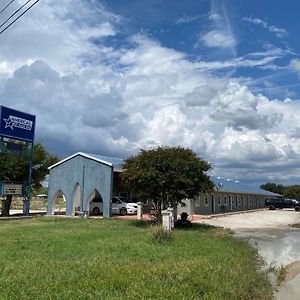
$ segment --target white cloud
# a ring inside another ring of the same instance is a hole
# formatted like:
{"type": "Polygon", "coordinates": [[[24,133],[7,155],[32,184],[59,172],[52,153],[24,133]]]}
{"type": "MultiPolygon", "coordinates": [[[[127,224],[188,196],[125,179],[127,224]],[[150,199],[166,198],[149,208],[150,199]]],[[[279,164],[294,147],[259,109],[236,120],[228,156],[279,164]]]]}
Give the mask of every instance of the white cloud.
{"type": "Polygon", "coordinates": [[[275,33],[277,37],[282,38],[283,38],[289,35],[287,31],[285,29],[276,27],[276,26],[271,25],[271,26],[268,27],[270,31],[271,32],[275,33]]]}
{"type": "Polygon", "coordinates": [[[179,18],[176,22],[176,24],[182,24],[191,23],[202,18],[202,15],[189,16],[185,15],[183,17],[179,18]]]}
{"type": "Polygon", "coordinates": [[[289,64],[289,67],[294,71],[300,73],[300,60],[298,59],[292,59],[289,64]]]}
{"type": "Polygon", "coordinates": [[[83,65],[83,56],[86,61],[98,60],[110,54],[104,47],[97,47],[88,39],[93,38],[103,38],[117,33],[113,26],[119,22],[119,18],[113,14],[109,13],[102,7],[94,1],[90,2],[83,2],[79,0],[70,1],[46,0],[36,5],[30,12],[30,14],[23,17],[1,36],[0,53],[0,60],[6,62],[8,68],[12,70],[21,65],[26,61],[28,64],[28,58],[32,61],[36,59],[42,59],[48,62],[58,70],[76,70],[83,65]]]}
{"type": "Polygon", "coordinates": [[[247,17],[243,18],[243,20],[248,22],[251,23],[255,24],[260,25],[265,28],[269,27],[268,26],[268,23],[267,22],[257,18],[245,18],[247,17]]]}
{"type": "Polygon", "coordinates": [[[202,33],[199,38],[199,42],[197,45],[202,43],[207,47],[212,48],[216,48],[216,50],[221,49],[225,52],[230,54],[232,56],[236,56],[236,49],[237,41],[233,32],[228,15],[226,9],[225,5],[219,1],[215,0],[211,0],[211,7],[208,19],[211,21],[211,30],[207,31],[206,33],[202,33]]]}
{"type": "Polygon", "coordinates": [[[105,23],[99,25],[99,26],[93,28],[87,27],[80,30],[80,32],[84,38],[88,39],[89,38],[100,38],[104,37],[113,36],[117,33],[116,32],[111,23],[105,22],[103,22],[105,23]]]}
{"type": "Polygon", "coordinates": [[[212,13],[209,15],[209,19],[211,20],[218,21],[222,19],[222,15],[221,17],[218,13],[212,13]]]}
{"type": "Polygon", "coordinates": [[[283,38],[289,35],[288,31],[286,29],[280,28],[276,26],[272,25],[269,25],[268,22],[265,21],[258,18],[250,18],[246,17],[242,19],[245,21],[254,24],[259,25],[271,32],[275,34],[278,38],[283,38]]]}
{"type": "MultiPolygon", "coordinates": [[[[128,39],[126,47],[114,46],[107,47],[103,40],[119,34],[121,18],[108,12],[99,5],[93,10],[86,1],[77,1],[75,6],[72,1],[59,2],[52,0],[45,0],[34,11],[30,18],[25,18],[4,37],[0,47],[1,68],[0,75],[0,92],[1,104],[37,114],[37,141],[43,142],[51,152],[66,155],[79,151],[84,151],[123,157],[136,153],[139,149],[156,145],[180,145],[191,148],[214,165],[214,172],[244,177],[241,179],[266,178],[274,175],[274,166],[279,170],[278,175],[287,178],[300,178],[293,166],[299,165],[300,140],[297,134],[300,127],[300,104],[294,100],[282,101],[255,94],[244,84],[237,79],[216,77],[211,71],[229,68],[267,66],[283,54],[279,50],[221,61],[210,62],[202,61],[191,62],[185,54],[166,47],[146,36],[136,35],[128,39]]],[[[295,68],[299,65],[296,59],[290,63],[295,68]]]]}
{"type": "Polygon", "coordinates": [[[234,59],[225,60],[221,61],[209,61],[211,62],[201,61],[196,64],[196,65],[199,69],[208,70],[226,69],[230,68],[234,68],[249,67],[249,68],[261,66],[267,66],[279,57],[277,56],[267,56],[269,57],[264,57],[260,59],[247,59],[244,57],[238,57],[234,59]]]}
{"type": "Polygon", "coordinates": [[[202,37],[202,40],[207,47],[227,48],[231,48],[236,46],[237,43],[234,37],[230,34],[224,31],[213,30],[209,32],[202,37]]]}

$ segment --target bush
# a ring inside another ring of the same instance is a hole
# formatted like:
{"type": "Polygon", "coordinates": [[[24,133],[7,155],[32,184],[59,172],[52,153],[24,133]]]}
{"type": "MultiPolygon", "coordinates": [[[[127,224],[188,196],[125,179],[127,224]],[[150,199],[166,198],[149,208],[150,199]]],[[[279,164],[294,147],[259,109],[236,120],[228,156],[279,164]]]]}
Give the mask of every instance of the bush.
{"type": "Polygon", "coordinates": [[[155,225],[151,227],[151,233],[154,240],[155,241],[159,243],[164,244],[169,242],[173,239],[173,235],[171,231],[166,230],[162,225],[155,225]]]}

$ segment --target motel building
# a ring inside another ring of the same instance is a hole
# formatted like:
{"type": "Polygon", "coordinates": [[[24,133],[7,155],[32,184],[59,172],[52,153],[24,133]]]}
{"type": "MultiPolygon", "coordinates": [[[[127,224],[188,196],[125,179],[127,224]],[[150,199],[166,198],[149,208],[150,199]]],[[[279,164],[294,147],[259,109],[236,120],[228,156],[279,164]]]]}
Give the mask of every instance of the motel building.
{"type": "Polygon", "coordinates": [[[185,206],[179,208],[179,212],[186,212],[190,215],[206,215],[224,213],[242,211],[259,209],[264,208],[266,198],[271,197],[281,197],[281,195],[264,190],[256,186],[246,184],[230,179],[224,179],[219,177],[211,176],[210,178],[214,183],[215,186],[212,192],[208,193],[201,193],[193,199],[188,199],[184,201],[185,206]]]}
{"type": "MultiPolygon", "coordinates": [[[[103,217],[111,217],[111,200],[113,196],[124,196],[129,200],[134,201],[132,193],[122,187],[120,176],[122,169],[123,159],[102,156],[88,153],[78,152],[49,167],[48,206],[47,215],[54,215],[57,211],[57,202],[62,200],[65,206],[64,211],[66,216],[73,216],[82,211],[89,215],[91,202],[96,197],[101,197],[103,201],[103,217]]],[[[279,197],[280,195],[263,190],[258,187],[248,185],[235,181],[218,177],[211,176],[211,180],[215,183],[215,187],[212,192],[199,195],[193,199],[188,199],[184,201],[184,206],[178,208],[178,212],[186,212],[190,215],[214,214],[237,211],[242,211],[263,208],[265,198],[270,197],[279,197]]]]}

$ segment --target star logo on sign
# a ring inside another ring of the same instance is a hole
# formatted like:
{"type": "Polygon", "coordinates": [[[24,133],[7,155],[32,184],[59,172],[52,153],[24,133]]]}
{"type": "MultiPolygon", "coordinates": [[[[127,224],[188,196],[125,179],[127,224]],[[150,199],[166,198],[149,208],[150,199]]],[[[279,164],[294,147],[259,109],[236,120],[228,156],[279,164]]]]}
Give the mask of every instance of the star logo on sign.
{"type": "Polygon", "coordinates": [[[5,123],[5,128],[9,128],[8,127],[12,129],[10,130],[13,130],[13,126],[11,118],[10,117],[6,119],[4,119],[4,120],[6,124],[5,123]]]}

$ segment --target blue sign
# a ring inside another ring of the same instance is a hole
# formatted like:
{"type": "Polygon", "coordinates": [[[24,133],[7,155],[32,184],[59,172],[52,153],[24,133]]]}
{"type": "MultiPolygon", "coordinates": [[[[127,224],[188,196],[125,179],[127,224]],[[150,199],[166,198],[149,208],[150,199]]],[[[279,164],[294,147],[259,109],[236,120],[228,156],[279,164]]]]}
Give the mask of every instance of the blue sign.
{"type": "Polygon", "coordinates": [[[6,137],[14,139],[28,141],[33,143],[34,139],[35,131],[35,116],[9,108],[4,106],[0,106],[0,136],[6,137]]]}

